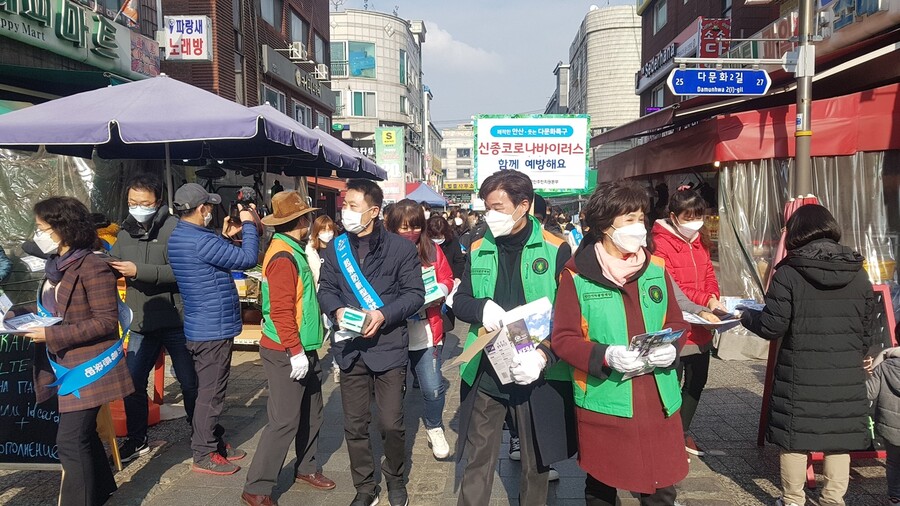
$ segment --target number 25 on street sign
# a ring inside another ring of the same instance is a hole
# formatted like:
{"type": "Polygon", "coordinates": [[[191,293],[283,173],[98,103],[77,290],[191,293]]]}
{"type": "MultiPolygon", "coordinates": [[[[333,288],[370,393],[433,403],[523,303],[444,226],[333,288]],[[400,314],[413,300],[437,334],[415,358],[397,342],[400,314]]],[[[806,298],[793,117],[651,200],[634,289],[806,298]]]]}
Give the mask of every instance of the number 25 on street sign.
{"type": "Polygon", "coordinates": [[[748,96],[765,95],[771,85],[771,79],[765,70],[751,69],[673,69],[668,78],[667,84],[674,95],[709,95],[732,96],[748,96]]]}

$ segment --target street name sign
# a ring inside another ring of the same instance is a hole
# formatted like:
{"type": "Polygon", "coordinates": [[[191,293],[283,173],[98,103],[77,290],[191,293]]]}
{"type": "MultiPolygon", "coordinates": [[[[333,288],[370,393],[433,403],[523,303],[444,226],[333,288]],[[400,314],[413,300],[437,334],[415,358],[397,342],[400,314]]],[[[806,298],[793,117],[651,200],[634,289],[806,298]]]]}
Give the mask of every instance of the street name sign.
{"type": "Polygon", "coordinates": [[[699,68],[683,69],[677,68],[672,70],[667,81],[669,88],[674,95],[740,96],[752,96],[765,95],[772,83],[771,79],[765,70],[755,69],[713,69],[699,68]]]}

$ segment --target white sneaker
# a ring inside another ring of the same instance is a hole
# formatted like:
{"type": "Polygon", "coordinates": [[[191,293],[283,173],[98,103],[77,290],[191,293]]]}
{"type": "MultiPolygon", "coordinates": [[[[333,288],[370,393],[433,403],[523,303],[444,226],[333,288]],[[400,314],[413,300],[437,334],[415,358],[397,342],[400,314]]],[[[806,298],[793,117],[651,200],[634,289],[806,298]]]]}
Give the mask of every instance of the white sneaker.
{"type": "Polygon", "coordinates": [[[781,497],[776,500],[775,505],[776,506],[800,506],[795,503],[785,503],[783,497],[781,497]]]}
{"type": "Polygon", "coordinates": [[[548,481],[558,481],[560,478],[559,472],[552,467],[550,467],[548,474],[548,481]]]}
{"type": "Polygon", "coordinates": [[[436,459],[442,459],[448,457],[450,452],[449,444],[446,440],[443,429],[440,426],[435,428],[426,430],[426,437],[431,445],[433,454],[436,459]]]}

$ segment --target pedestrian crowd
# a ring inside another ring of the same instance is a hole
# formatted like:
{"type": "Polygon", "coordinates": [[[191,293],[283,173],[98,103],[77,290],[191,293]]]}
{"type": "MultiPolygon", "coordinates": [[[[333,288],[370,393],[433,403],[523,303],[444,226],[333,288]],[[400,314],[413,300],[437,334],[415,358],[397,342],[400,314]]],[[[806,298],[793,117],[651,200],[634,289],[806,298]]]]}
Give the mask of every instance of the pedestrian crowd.
{"type": "MultiPolygon", "coordinates": [[[[618,490],[633,492],[644,506],[677,504],[675,485],[687,476],[689,460],[706,452],[688,433],[708,377],[713,335],[706,327],[685,322],[687,312],[712,322],[735,317],[723,304],[703,220],[710,204],[689,187],[671,193],[664,207],[654,206],[646,187],[631,181],[601,183],[577,215],[547,206],[524,173],[503,170],[485,179],[478,190],[487,212],[443,211],[407,199],[385,205],[381,187],[369,180],[350,180],[339,216],[327,217],[297,192],[273,186],[270,211],[261,219],[254,204],[242,204],[215,230],[210,226],[222,198],[191,182],[177,188],[171,215],[158,177],[144,174],[130,179],[125,190],[129,214],[115,234],[97,235],[110,227],[74,198],[51,197],[34,205],[35,234],[29,247],[48,259],[35,311],[63,319],[59,325],[32,329],[26,335],[36,344],[35,379],[37,402],[58,396],[60,418],[57,446],[63,469],[60,505],[104,505],[117,488],[95,425],[101,405],[124,398],[128,434],[118,449],[124,463],[147,453],[148,377],[162,349],[168,354],[181,389],[191,435],[192,470],[212,475],[233,475],[248,452],[228,443],[228,429],[219,423],[226,399],[234,338],[242,331],[242,310],[233,274],[262,265],[260,359],[268,384],[267,422],[251,460],[241,500],[249,506],[277,504],[272,493],[293,444],[295,482],[327,491],[336,487],[316,460],[323,410],[322,382],[327,372],[340,384],[344,431],[356,495],[350,506],[375,506],[384,484],[391,506],[408,505],[404,400],[410,373],[422,397],[424,434],[435,458],[465,461],[458,491],[459,506],[489,504],[504,430],[510,430],[510,457],[521,462],[519,505],[545,505],[555,463],[575,456],[586,474],[585,503],[614,506],[618,490]],[[543,299],[554,305],[550,335],[514,356],[508,371],[497,371],[479,345],[481,335],[502,330],[512,309],[543,299]],[[462,349],[472,357],[462,364],[458,439],[453,453],[445,435],[443,342],[458,320],[470,324],[462,349]],[[679,339],[642,352],[631,346],[632,337],[665,329],[683,333],[679,339]],[[80,372],[101,361],[106,367],[81,382],[74,394],[56,374],[60,366],[80,372]],[[369,436],[376,415],[385,458],[377,463],[369,436]],[[125,353],[120,338],[120,312],[132,314],[125,353]],[[319,358],[322,347],[329,348],[334,368],[329,373],[319,358]],[[115,288],[119,277],[126,285],[125,309],[115,288]]],[[[761,309],[749,308],[739,315],[742,324],[763,339],[780,340],[767,428],[768,440],[780,448],[782,506],[803,506],[808,452],[825,452],[825,480],[820,505],[843,505],[849,478],[849,452],[871,446],[870,413],[887,449],[890,502],[900,502],[900,349],[881,350],[875,338],[873,293],[860,254],[841,244],[840,226],[823,206],[805,205],[786,222],[784,260],[778,265],[761,309]]],[[[0,277],[5,276],[5,255],[0,255],[0,277]]]]}

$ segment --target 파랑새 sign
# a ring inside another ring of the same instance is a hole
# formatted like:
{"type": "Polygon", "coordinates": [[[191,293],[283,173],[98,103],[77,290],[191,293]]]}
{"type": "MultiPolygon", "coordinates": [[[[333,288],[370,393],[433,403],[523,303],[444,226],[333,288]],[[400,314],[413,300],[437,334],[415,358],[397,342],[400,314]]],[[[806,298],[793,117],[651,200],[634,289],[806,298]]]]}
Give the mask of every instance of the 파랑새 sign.
{"type": "Polygon", "coordinates": [[[475,147],[475,185],[478,189],[487,177],[500,170],[514,170],[522,172],[530,177],[535,189],[545,191],[571,191],[584,190],[586,186],[589,155],[589,115],[482,115],[476,117],[474,123],[475,147]]]}

